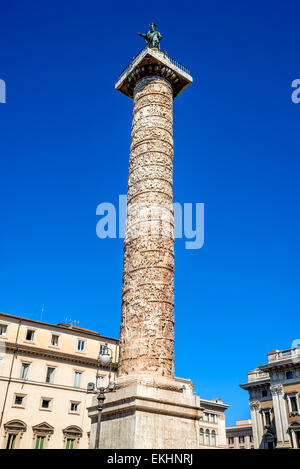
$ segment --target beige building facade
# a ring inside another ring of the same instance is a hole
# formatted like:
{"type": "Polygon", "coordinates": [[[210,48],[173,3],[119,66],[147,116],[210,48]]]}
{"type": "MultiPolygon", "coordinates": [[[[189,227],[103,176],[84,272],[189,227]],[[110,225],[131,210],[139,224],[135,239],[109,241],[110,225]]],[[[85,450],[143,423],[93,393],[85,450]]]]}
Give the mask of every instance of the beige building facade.
{"type": "MultiPolygon", "coordinates": [[[[95,383],[97,374],[104,377],[104,386],[108,385],[111,370],[111,380],[115,379],[119,356],[119,341],[82,328],[66,324],[54,325],[21,317],[0,313],[0,449],[85,449],[93,447],[93,441],[90,442],[91,421],[88,415],[88,410],[92,403],[93,394],[87,392],[88,383],[95,383]],[[106,343],[112,357],[112,369],[102,367],[97,359],[101,349],[106,343]]],[[[198,398],[201,410],[196,429],[196,440],[198,449],[224,449],[226,445],[225,422],[225,411],[229,406],[223,403],[221,399],[210,400],[198,398]]],[[[192,418],[194,410],[190,407],[190,403],[195,397],[191,380],[175,378],[176,385],[179,389],[184,422],[192,418]]],[[[151,437],[151,430],[149,426],[141,436],[144,440],[151,437]]],[[[176,417],[176,413],[172,411],[170,402],[171,419],[176,417]]],[[[163,404],[167,407],[167,398],[163,404]]],[[[110,392],[106,396],[109,401],[110,392]]]]}
{"type": "Polygon", "coordinates": [[[299,400],[300,386],[300,347],[296,347],[286,350],[275,350],[268,352],[268,363],[260,366],[248,373],[248,382],[240,385],[241,387],[249,392],[251,416],[253,429],[254,447],[257,449],[271,449],[275,448],[296,449],[300,449],[300,404],[299,400]]]}
{"type": "Polygon", "coordinates": [[[0,448],[49,449],[62,449],[89,448],[90,420],[87,413],[87,408],[91,403],[93,395],[87,392],[87,383],[95,383],[97,374],[103,377],[106,386],[110,370],[113,380],[118,360],[118,340],[102,336],[95,332],[67,324],[54,325],[15,316],[0,313],[0,448]],[[111,367],[99,367],[98,359],[100,348],[107,343],[112,359],[111,367]]]}
{"type": "Polygon", "coordinates": [[[251,419],[236,420],[236,425],[226,427],[227,445],[228,449],[254,449],[252,425],[251,419]]]}
{"type": "Polygon", "coordinates": [[[209,400],[200,398],[200,404],[203,411],[203,415],[200,419],[199,426],[199,449],[225,449],[227,445],[226,440],[225,411],[230,407],[223,403],[221,399],[217,398],[218,399],[209,400]]]}

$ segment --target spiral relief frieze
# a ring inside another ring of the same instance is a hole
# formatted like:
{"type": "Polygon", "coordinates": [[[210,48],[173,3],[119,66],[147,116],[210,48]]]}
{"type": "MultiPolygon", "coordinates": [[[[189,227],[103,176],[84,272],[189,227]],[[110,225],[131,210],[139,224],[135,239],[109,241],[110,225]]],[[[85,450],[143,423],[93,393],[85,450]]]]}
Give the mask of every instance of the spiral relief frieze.
{"type": "Polygon", "coordinates": [[[136,80],[133,93],[134,99],[130,153],[127,204],[127,220],[124,244],[123,285],[122,296],[122,311],[120,341],[120,357],[119,376],[141,373],[145,373],[169,377],[174,377],[174,221],[172,209],[173,193],[173,89],[167,79],[157,76],[148,76],[136,80]]]}

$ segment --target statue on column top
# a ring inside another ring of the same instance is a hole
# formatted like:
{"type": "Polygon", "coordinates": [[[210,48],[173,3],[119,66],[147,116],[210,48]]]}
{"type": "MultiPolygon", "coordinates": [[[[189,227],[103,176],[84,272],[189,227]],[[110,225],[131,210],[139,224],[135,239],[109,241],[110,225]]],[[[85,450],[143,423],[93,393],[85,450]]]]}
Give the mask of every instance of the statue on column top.
{"type": "Polygon", "coordinates": [[[162,35],[156,30],[156,24],[152,23],[149,25],[150,29],[147,33],[143,34],[144,33],[138,33],[139,35],[140,36],[144,38],[149,48],[155,48],[160,49],[160,40],[162,39],[162,35]]]}

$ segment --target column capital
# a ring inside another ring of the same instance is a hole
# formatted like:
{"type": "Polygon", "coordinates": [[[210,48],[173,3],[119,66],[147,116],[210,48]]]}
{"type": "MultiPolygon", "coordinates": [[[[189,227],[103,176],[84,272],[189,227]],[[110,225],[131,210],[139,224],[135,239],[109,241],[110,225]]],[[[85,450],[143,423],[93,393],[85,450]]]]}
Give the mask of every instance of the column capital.
{"type": "Polygon", "coordinates": [[[119,76],[119,79],[115,86],[116,89],[127,96],[133,99],[133,91],[136,84],[141,78],[149,76],[160,76],[166,79],[172,86],[174,99],[178,95],[188,86],[192,83],[193,79],[190,74],[190,70],[175,59],[169,56],[166,52],[156,49],[145,47],[137,55],[123,71],[119,76]]]}
{"type": "Polygon", "coordinates": [[[251,401],[249,402],[250,410],[254,410],[253,411],[261,409],[260,408],[260,402],[256,400],[255,401],[251,401]]]}
{"type": "Polygon", "coordinates": [[[281,384],[277,384],[279,385],[271,385],[270,387],[270,391],[272,395],[279,395],[283,394],[283,385],[281,384]]]}

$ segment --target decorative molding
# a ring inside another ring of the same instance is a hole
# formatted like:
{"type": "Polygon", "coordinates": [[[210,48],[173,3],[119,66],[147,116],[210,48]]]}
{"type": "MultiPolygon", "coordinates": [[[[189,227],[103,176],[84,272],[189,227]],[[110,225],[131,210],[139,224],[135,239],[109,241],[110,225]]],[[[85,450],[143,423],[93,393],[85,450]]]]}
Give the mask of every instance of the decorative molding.
{"type": "Polygon", "coordinates": [[[43,423],[33,426],[32,428],[34,436],[34,437],[41,436],[46,436],[48,439],[54,432],[54,427],[53,427],[49,424],[47,422],[43,422],[43,423]]]}
{"type": "Polygon", "coordinates": [[[77,444],[78,443],[83,434],[83,432],[81,428],[77,426],[68,426],[67,428],[63,429],[64,439],[64,441],[68,439],[66,438],[73,438],[77,440],[77,444]]]}
{"type": "Polygon", "coordinates": [[[26,425],[23,421],[17,420],[12,420],[4,424],[4,427],[5,433],[9,433],[8,432],[16,434],[20,434],[20,437],[22,437],[24,432],[27,430],[27,426],[26,425]]]}

